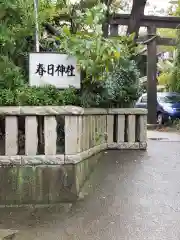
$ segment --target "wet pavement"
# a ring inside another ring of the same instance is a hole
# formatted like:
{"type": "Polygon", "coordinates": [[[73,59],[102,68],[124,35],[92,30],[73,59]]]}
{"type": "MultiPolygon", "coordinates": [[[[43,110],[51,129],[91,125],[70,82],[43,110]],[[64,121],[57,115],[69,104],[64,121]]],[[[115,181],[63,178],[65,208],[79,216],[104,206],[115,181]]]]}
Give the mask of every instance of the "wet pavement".
{"type": "Polygon", "coordinates": [[[48,208],[38,210],[0,209],[0,228],[8,228],[21,230],[16,240],[119,240],[180,240],[180,135],[173,133],[168,133],[148,132],[148,137],[153,140],[148,140],[148,151],[110,151],[104,154],[104,157],[97,167],[96,171],[92,175],[83,192],[84,199],[72,205],[70,211],[65,211],[60,208],[48,208]]]}

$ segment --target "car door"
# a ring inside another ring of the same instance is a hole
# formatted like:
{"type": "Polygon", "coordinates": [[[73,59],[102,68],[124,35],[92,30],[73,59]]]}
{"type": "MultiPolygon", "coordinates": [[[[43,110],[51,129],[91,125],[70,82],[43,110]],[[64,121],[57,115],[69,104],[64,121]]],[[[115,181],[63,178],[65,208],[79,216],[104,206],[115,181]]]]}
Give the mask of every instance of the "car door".
{"type": "Polygon", "coordinates": [[[143,96],[139,98],[138,102],[136,103],[136,107],[139,108],[145,108],[146,110],[147,106],[147,95],[143,95],[143,96]]]}

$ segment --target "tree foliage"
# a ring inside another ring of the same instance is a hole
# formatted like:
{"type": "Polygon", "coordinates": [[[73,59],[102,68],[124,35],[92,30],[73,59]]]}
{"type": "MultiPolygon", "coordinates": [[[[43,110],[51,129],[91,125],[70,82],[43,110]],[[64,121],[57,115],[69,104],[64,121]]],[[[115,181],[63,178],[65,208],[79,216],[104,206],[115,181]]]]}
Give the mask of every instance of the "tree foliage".
{"type": "Polygon", "coordinates": [[[170,83],[170,87],[172,91],[175,91],[180,92],[180,36],[178,32],[179,37],[178,35],[178,43],[176,53],[176,57],[172,71],[171,79],[170,83]]]}
{"type": "MultiPolygon", "coordinates": [[[[33,51],[34,45],[34,29],[35,25],[34,18],[34,10],[33,1],[25,0],[9,0],[5,1],[1,0],[0,5],[1,5],[0,14],[0,85],[8,88],[11,87],[24,84],[23,83],[25,77],[27,81],[28,52],[33,51]]],[[[39,0],[39,23],[41,33],[43,28],[41,27],[43,22],[51,19],[54,11],[53,7],[48,0],[39,0]]]]}
{"type": "Polygon", "coordinates": [[[40,40],[41,50],[45,51],[49,50],[68,54],[76,57],[79,65],[79,70],[83,72],[82,87],[80,91],[72,88],[62,91],[60,91],[52,87],[36,88],[32,88],[28,86],[28,76],[27,72],[28,60],[28,53],[34,50],[34,15],[33,2],[28,0],[11,0],[1,1],[0,18],[0,88],[0,105],[59,105],[72,104],[84,106],[102,106],[114,104],[115,106],[120,101],[126,103],[130,103],[136,97],[138,89],[137,85],[138,71],[135,67],[132,61],[133,56],[136,55],[136,50],[131,37],[103,38],[101,25],[102,26],[107,8],[106,4],[94,0],[82,1],[75,4],[71,4],[67,1],[63,0],[57,0],[56,3],[49,0],[39,0],[39,12],[40,40]],[[45,34],[44,26],[46,26],[49,22],[53,30],[53,34],[45,34]],[[109,96],[116,90],[115,98],[109,96]],[[87,100],[87,92],[90,96],[87,100]],[[133,95],[129,97],[126,94],[133,95]]]}
{"type": "MultiPolygon", "coordinates": [[[[178,92],[180,92],[180,32],[178,29],[176,32],[177,39],[176,54],[176,55],[172,69],[169,81],[169,84],[170,90],[178,92]]],[[[171,15],[176,16],[180,16],[180,0],[176,0],[178,1],[171,1],[172,6],[171,7],[170,12],[171,10],[171,15]]]]}

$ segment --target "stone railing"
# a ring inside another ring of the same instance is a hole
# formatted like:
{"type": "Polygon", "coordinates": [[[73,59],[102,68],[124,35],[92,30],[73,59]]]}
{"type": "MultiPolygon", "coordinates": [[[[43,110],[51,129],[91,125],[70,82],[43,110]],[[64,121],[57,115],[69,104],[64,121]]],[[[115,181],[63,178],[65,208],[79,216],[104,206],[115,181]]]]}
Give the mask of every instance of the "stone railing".
{"type": "Polygon", "coordinates": [[[0,146],[0,195],[5,197],[0,198],[0,204],[48,203],[52,202],[69,201],[76,199],[83,184],[89,174],[95,166],[99,158],[99,154],[104,150],[111,149],[146,149],[147,145],[146,138],[146,110],[140,109],[85,109],[71,106],[59,107],[53,107],[47,106],[45,107],[0,107],[0,129],[1,133],[0,146]]]}
{"type": "Polygon", "coordinates": [[[147,148],[147,111],[144,109],[135,109],[131,108],[133,109],[109,109],[108,111],[107,120],[108,146],[109,149],[142,149],[142,150],[147,148]],[[112,131],[112,126],[114,126],[114,130],[112,134],[112,131]]]}
{"type": "Polygon", "coordinates": [[[147,123],[146,110],[140,109],[107,109],[109,110],[101,109],[82,109],[78,116],[70,116],[66,117],[65,126],[65,131],[66,135],[65,142],[65,162],[70,163],[79,161],[105,149],[146,149],[147,145],[146,136],[147,129],[146,128],[147,123]]]}
{"type": "Polygon", "coordinates": [[[75,163],[105,149],[146,149],[146,127],[147,121],[146,114],[146,110],[140,109],[86,109],[70,106],[64,107],[0,107],[0,116],[4,117],[5,124],[0,125],[5,127],[1,134],[1,150],[0,162],[6,164],[46,164],[75,163]],[[42,150],[37,149],[42,144],[42,150]],[[57,149],[61,149],[59,153],[57,149]],[[60,132],[57,131],[59,127],[60,132]],[[61,137],[59,135],[61,131],[61,137]]]}

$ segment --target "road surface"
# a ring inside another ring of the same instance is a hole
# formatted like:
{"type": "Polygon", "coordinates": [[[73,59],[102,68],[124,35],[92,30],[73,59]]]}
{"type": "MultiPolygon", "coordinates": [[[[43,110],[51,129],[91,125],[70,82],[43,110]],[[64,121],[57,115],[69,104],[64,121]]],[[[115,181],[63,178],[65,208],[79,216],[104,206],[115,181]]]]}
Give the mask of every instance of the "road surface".
{"type": "Polygon", "coordinates": [[[148,137],[154,140],[148,140],[148,151],[112,151],[105,153],[104,157],[93,174],[84,191],[84,199],[72,205],[71,209],[67,212],[55,209],[41,209],[33,212],[29,210],[0,209],[0,228],[20,229],[20,233],[17,237],[18,240],[116,240],[180,240],[180,135],[173,133],[168,133],[148,132],[148,137]],[[86,191],[90,193],[86,196],[86,191]]]}

